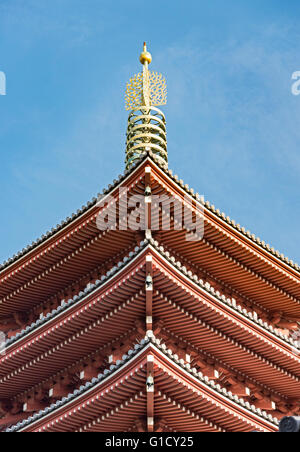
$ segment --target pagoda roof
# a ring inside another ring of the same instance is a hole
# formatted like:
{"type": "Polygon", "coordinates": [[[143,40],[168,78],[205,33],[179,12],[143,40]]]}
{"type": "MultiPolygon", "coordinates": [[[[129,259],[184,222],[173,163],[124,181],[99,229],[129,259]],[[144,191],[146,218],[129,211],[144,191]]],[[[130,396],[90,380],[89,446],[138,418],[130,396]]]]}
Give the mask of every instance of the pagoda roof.
{"type": "MultiPolygon", "coordinates": [[[[140,387],[141,378],[138,379],[138,375],[146,361],[141,362],[147,353],[153,354],[156,359],[158,367],[174,379],[185,387],[189,394],[193,393],[197,396],[194,403],[194,410],[190,408],[187,413],[188,404],[184,409],[186,415],[191,415],[190,426],[197,422],[198,414],[207,419],[212,409],[208,407],[214,405],[214,419],[218,419],[217,424],[225,430],[239,426],[237,431],[247,431],[255,429],[262,431],[277,431],[278,420],[266,412],[245,401],[213,381],[204,376],[189,364],[181,360],[158,339],[150,331],[149,334],[115,364],[81,387],[45,409],[11,427],[7,428],[6,432],[29,431],[45,431],[57,428],[58,432],[60,421],[66,422],[69,417],[73,428],[77,423],[77,428],[82,427],[82,420],[85,414],[89,417],[87,412],[90,406],[95,415],[95,403],[101,400],[108,391],[106,387],[113,391],[110,396],[110,404],[118,405],[117,411],[113,406],[109,409],[116,417],[123,400],[118,395],[118,388],[124,380],[124,372],[127,372],[127,378],[130,384],[130,377],[136,374],[135,382],[136,388],[133,394],[133,386],[131,381],[131,401],[141,399],[142,406],[146,406],[144,394],[146,381],[144,378],[144,387],[140,387]],[[200,403],[202,399],[206,399],[204,405],[200,403]],[[81,414],[75,421],[76,413],[81,414]],[[112,400],[112,394],[116,394],[112,400]],[[233,416],[228,416],[229,412],[233,416]]],[[[175,408],[183,408],[183,401],[175,408]]],[[[104,413],[100,420],[109,417],[104,413]]],[[[163,396],[161,389],[157,396],[163,396]]],[[[167,400],[167,392],[163,398],[167,400]]],[[[88,425],[95,426],[89,421],[88,425]]],[[[174,399],[178,398],[175,392],[174,399]]],[[[145,378],[145,372],[141,373],[145,378]]],[[[159,375],[155,378],[159,379],[159,375]]]]}
{"type": "MultiPolygon", "coordinates": [[[[171,170],[167,170],[151,152],[147,151],[142,154],[140,158],[129,170],[125,170],[122,174],[109,185],[108,188],[103,190],[102,194],[106,195],[113,191],[116,187],[135,171],[140,165],[148,159],[151,160],[182,189],[189,195],[199,202],[216,217],[220,221],[225,223],[234,229],[246,239],[250,241],[277,260],[298,272],[300,271],[300,266],[262,240],[254,234],[242,227],[224,213],[217,209],[209,201],[205,201],[192,189],[175,175],[171,170]]],[[[95,197],[75,213],[68,217],[55,227],[48,231],[35,241],[7,260],[0,265],[0,274],[12,265],[38,247],[67,227],[84,215],[97,204],[98,198],[95,197]]]]}
{"type": "Polygon", "coordinates": [[[230,307],[224,305],[219,297],[211,293],[206,297],[205,291],[198,291],[198,285],[191,281],[191,285],[177,272],[170,273],[160,262],[152,264],[159,269],[161,275],[154,277],[153,312],[154,318],[158,318],[163,321],[166,326],[167,330],[174,333],[183,341],[188,331],[189,341],[200,350],[204,350],[216,358],[224,360],[228,364],[243,371],[246,375],[262,382],[269,387],[276,388],[277,391],[290,397],[294,397],[298,394],[300,385],[299,372],[299,349],[289,347],[275,340],[275,336],[269,335],[250,320],[245,318],[236,308],[233,312],[230,307]]]}
{"type": "Polygon", "coordinates": [[[143,293],[145,282],[145,276],[142,270],[145,264],[145,260],[142,256],[146,249],[146,242],[142,242],[139,247],[109,272],[102,280],[92,284],[85,290],[48,315],[45,320],[41,319],[41,323],[35,324],[9,345],[4,356],[0,356],[0,396],[9,395],[23,390],[38,383],[42,378],[48,378],[54,373],[64,368],[110,341],[127,332],[144,313],[143,293]]]}
{"type": "MultiPolygon", "coordinates": [[[[81,350],[76,343],[80,341],[81,333],[89,336],[93,318],[97,321],[97,329],[104,329],[107,315],[117,313],[119,320],[116,332],[123,333],[121,319],[124,315],[125,326],[129,324],[139,311],[142,316],[144,311],[137,298],[130,302],[129,311],[127,306],[130,295],[127,288],[124,293],[126,280],[129,276],[132,295],[138,295],[144,288],[145,283],[140,269],[145,263],[145,255],[150,252],[159,259],[154,266],[165,271],[164,265],[170,265],[171,272],[166,272],[166,280],[172,279],[172,286],[163,292],[172,294],[172,302],[167,299],[164,303],[170,311],[177,312],[176,318],[182,318],[180,326],[189,322],[190,333],[196,326],[201,329],[203,335],[206,327],[208,335],[217,335],[219,342],[225,341],[223,352],[237,348],[241,356],[240,361],[246,365],[248,361],[255,362],[263,376],[273,382],[280,383],[280,393],[283,387],[293,395],[298,384],[298,378],[294,375],[299,363],[299,347],[296,342],[278,332],[270,325],[260,319],[249,310],[243,309],[233,299],[222,294],[193,274],[177,261],[154,240],[150,239],[144,241],[132,252],[115,266],[101,279],[92,284],[43,318],[34,323],[7,341],[6,355],[0,358],[3,391],[9,382],[6,376],[11,373],[20,391],[27,380],[33,382],[33,372],[39,379],[40,373],[38,362],[41,359],[57,363],[54,351],[62,347],[56,343],[62,344],[69,334],[75,334],[73,348],[77,353],[81,350]],[[101,294],[110,294],[111,290],[121,293],[124,300],[117,296],[118,303],[110,301],[108,305],[99,302],[101,294]],[[199,308],[206,321],[193,326],[193,318],[198,316],[199,308]],[[18,377],[15,369],[21,367],[26,362],[26,379],[23,370],[18,377]],[[133,276],[138,268],[140,277],[136,280],[133,276]],[[194,306],[200,296],[203,302],[194,306]],[[219,331],[219,326],[226,331],[225,335],[219,331]],[[182,291],[188,302],[188,307],[183,299],[182,291]],[[177,307],[176,302],[178,297],[182,302],[177,307]],[[78,331],[78,321],[80,321],[80,335],[78,331]],[[256,353],[251,352],[255,344],[256,353]],[[263,355],[258,354],[263,348],[263,355]],[[242,342],[238,339],[242,335],[242,342]],[[34,367],[30,372],[30,366],[34,367]]],[[[158,310],[155,316],[160,317],[159,302],[155,301],[154,308],[158,310]]],[[[160,299],[160,294],[154,291],[154,300],[160,299]]],[[[162,283],[154,283],[159,290],[162,283]]],[[[200,330],[198,336],[200,341],[200,330]]]]}
{"type": "Polygon", "coordinates": [[[135,171],[135,169],[149,156],[146,154],[138,160],[131,168],[130,170],[126,170],[121,174],[113,182],[113,184],[109,184],[108,187],[103,189],[102,192],[97,194],[97,197],[94,197],[74,213],[67,217],[54,227],[50,230],[45,233],[40,237],[24,248],[16,254],[9,258],[0,265],[0,274],[10,266],[25,256],[38,247],[43,244],[84,215],[92,208],[95,207],[100,196],[109,194],[111,192],[131,174],[135,171]]]}
{"type": "Polygon", "coordinates": [[[5,345],[7,350],[10,346],[52,320],[72,306],[78,303],[90,294],[96,291],[107,282],[138,255],[142,251],[149,245],[159,252],[176,270],[178,270],[194,284],[196,284],[203,290],[215,298],[225,307],[232,309],[240,316],[244,317],[252,323],[256,324],[260,330],[264,330],[272,335],[274,335],[281,341],[285,342],[290,347],[291,346],[295,349],[295,353],[298,354],[300,349],[298,342],[280,332],[269,323],[261,319],[250,310],[243,308],[236,302],[234,298],[226,296],[214,288],[214,286],[207,282],[203,282],[198,276],[187,270],[184,264],[177,260],[154,239],[145,239],[121,261],[104,275],[100,280],[96,280],[94,284],[88,283],[85,289],[81,291],[76,295],[64,302],[58,307],[20,331],[14,336],[7,339],[5,345]]]}
{"type": "Polygon", "coordinates": [[[5,345],[7,351],[10,346],[23,338],[27,337],[31,333],[38,329],[42,326],[48,324],[51,320],[56,319],[56,317],[66,311],[71,307],[77,304],[93,293],[97,291],[108,282],[137,256],[149,244],[148,240],[139,242],[141,243],[115,266],[105,273],[107,274],[102,276],[100,280],[96,280],[95,283],[88,283],[85,289],[81,291],[76,295],[64,302],[55,309],[54,309],[46,315],[34,322],[30,325],[23,329],[15,335],[6,340],[5,345]]]}

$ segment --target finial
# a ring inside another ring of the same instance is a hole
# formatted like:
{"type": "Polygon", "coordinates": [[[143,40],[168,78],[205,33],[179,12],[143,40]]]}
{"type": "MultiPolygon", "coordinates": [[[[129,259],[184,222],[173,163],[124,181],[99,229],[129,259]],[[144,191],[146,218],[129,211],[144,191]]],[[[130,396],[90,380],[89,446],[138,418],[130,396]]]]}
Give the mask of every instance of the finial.
{"type": "Polygon", "coordinates": [[[131,78],[127,85],[125,98],[127,110],[131,110],[128,121],[126,156],[126,167],[129,168],[139,157],[143,153],[150,150],[161,162],[166,167],[168,160],[167,153],[165,119],[163,113],[155,106],[166,104],[167,91],[166,88],[166,82],[163,76],[156,72],[149,72],[148,67],[152,60],[152,56],[147,50],[146,44],[144,41],[143,51],[140,55],[140,61],[143,66],[143,71],[131,78]]]}
{"type": "Polygon", "coordinates": [[[125,97],[126,109],[129,110],[142,106],[157,106],[166,104],[167,95],[166,82],[164,77],[160,74],[156,72],[150,72],[148,69],[148,64],[150,64],[152,60],[152,56],[147,50],[145,41],[143,51],[140,56],[140,61],[143,65],[143,72],[137,74],[128,81],[125,97]]]}
{"type": "Polygon", "coordinates": [[[152,59],[152,55],[148,52],[147,51],[146,42],[144,42],[143,51],[140,55],[140,59],[139,57],[141,64],[145,65],[144,64],[147,62],[149,64],[151,63],[152,59]]]}

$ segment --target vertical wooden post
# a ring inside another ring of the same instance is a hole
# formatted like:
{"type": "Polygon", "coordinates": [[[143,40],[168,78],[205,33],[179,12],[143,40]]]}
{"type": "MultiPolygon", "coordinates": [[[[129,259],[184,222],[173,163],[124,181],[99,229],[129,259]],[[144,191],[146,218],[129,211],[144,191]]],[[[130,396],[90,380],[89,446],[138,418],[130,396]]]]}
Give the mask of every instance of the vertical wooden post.
{"type": "Polygon", "coordinates": [[[152,314],[153,306],[153,274],[152,261],[152,257],[149,253],[146,257],[146,331],[151,330],[153,330],[153,319],[152,314]]]}
{"type": "Polygon", "coordinates": [[[146,382],[147,400],[147,431],[149,432],[153,432],[154,430],[154,356],[150,354],[147,357],[147,378],[146,382]]]}
{"type": "Polygon", "coordinates": [[[151,208],[152,204],[151,187],[151,168],[152,167],[149,166],[145,167],[145,230],[151,231],[151,208]]]}
{"type": "MultiPolygon", "coordinates": [[[[152,309],[153,289],[153,283],[152,276],[153,278],[152,263],[152,257],[150,254],[146,256],[146,331],[153,329],[152,309]]],[[[146,222],[145,220],[146,235],[147,237],[147,232],[151,234],[151,208],[152,204],[151,187],[151,167],[147,166],[145,169],[145,214],[146,222]]]]}

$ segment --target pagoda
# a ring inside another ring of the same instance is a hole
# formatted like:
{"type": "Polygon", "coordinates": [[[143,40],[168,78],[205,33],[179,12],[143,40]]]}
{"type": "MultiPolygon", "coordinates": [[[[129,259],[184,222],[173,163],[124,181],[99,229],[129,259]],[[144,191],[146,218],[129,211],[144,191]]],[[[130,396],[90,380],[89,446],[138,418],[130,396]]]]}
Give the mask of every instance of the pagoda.
{"type": "Polygon", "coordinates": [[[11,432],[277,432],[280,418],[300,415],[300,354],[299,331],[300,311],[300,267],[238,224],[196,193],[168,168],[165,116],[158,107],[166,102],[166,83],[161,74],[148,71],[152,58],[145,45],[140,60],[144,69],[129,81],[126,92],[126,107],[129,111],[126,147],[126,169],[111,185],[76,212],[2,265],[0,269],[0,329],[3,340],[0,357],[0,431],[11,432]]]}

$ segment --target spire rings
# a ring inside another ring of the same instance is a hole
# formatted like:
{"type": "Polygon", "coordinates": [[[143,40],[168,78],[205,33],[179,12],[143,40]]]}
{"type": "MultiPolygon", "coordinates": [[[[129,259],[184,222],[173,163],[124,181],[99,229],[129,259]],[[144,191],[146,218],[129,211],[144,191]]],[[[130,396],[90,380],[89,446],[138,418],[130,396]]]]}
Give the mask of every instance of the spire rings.
{"type": "Polygon", "coordinates": [[[163,113],[157,108],[152,106],[140,106],[131,111],[129,115],[127,132],[126,153],[126,167],[128,168],[146,151],[150,151],[158,157],[163,165],[167,166],[168,159],[166,134],[165,117],[163,113]]]}
{"type": "Polygon", "coordinates": [[[146,125],[145,120],[149,121],[151,118],[151,123],[148,123],[153,126],[157,126],[161,128],[162,130],[166,131],[166,129],[165,122],[161,120],[158,116],[150,115],[137,115],[133,116],[129,116],[128,121],[128,127],[133,125],[135,126],[142,125],[140,124],[146,125]]]}

